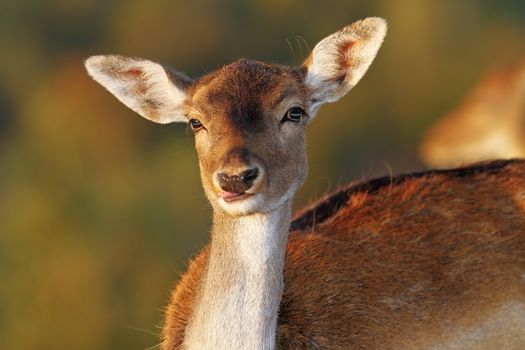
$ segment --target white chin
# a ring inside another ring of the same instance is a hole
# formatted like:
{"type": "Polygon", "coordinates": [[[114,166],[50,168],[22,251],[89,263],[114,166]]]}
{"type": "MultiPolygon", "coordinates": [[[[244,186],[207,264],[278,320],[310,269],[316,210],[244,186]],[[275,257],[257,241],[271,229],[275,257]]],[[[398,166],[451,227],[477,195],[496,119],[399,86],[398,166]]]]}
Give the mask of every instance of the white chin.
{"type": "Polygon", "coordinates": [[[266,213],[275,210],[293,196],[298,187],[298,184],[292,184],[284,194],[284,195],[276,200],[271,200],[262,192],[254,194],[246,198],[232,201],[226,201],[220,196],[216,201],[221,209],[231,215],[238,216],[249,215],[257,213],[266,213]]]}
{"type": "Polygon", "coordinates": [[[238,200],[230,201],[226,201],[222,198],[218,198],[217,201],[220,207],[225,211],[231,215],[247,215],[252,214],[258,212],[264,212],[268,211],[266,206],[262,205],[264,202],[263,198],[263,194],[257,193],[246,198],[238,200]]]}

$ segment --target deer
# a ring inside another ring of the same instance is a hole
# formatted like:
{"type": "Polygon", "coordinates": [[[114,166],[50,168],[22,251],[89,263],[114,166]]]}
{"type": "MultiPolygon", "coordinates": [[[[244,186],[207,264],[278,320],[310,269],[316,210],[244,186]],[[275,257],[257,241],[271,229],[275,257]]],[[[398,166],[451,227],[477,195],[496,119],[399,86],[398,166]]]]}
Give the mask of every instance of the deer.
{"type": "Polygon", "coordinates": [[[164,350],[191,349],[525,349],[525,160],[504,160],[475,164],[466,167],[393,176],[349,184],[292,215],[292,198],[307,177],[306,130],[322,104],[339,100],[360,81],[374,59],[388,30],[385,19],[372,17],[355,22],[319,41],[301,67],[272,64],[241,58],[197,79],[148,60],[111,55],[89,57],[85,63],[89,74],[127,106],[145,118],[158,123],[186,122],[194,132],[202,185],[213,210],[210,242],[195,256],[173,290],[165,315],[160,348],[164,350]]]}
{"type": "Polygon", "coordinates": [[[525,58],[513,64],[492,70],[485,75],[463,98],[458,105],[435,122],[426,133],[420,148],[421,157],[428,166],[441,168],[452,167],[476,161],[505,158],[525,157],[525,58]]]}

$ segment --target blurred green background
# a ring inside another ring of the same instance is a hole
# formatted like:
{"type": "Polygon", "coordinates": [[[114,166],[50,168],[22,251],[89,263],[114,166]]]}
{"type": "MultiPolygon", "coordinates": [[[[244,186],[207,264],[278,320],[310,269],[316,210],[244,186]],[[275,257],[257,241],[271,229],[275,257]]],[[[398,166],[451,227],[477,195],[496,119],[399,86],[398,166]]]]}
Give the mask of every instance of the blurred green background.
{"type": "Polygon", "coordinates": [[[424,129],[461,99],[487,69],[516,61],[525,54],[525,3],[521,0],[464,1],[448,0],[344,0],[198,1],[3,0],[0,7],[0,337],[3,349],[98,349],[145,349],[157,345],[163,309],[172,286],[191,255],[207,241],[210,211],[202,193],[191,133],[182,125],[159,126],[140,118],[117,101],[86,75],[81,61],[91,54],[111,53],[147,57],[196,77],[242,56],[279,63],[300,64],[317,41],[354,20],[369,16],[382,16],[389,21],[389,35],[374,64],[360,84],[339,103],[323,107],[309,131],[310,178],[297,197],[296,206],[300,206],[341,184],[352,180],[421,169],[416,152],[424,129]]]}

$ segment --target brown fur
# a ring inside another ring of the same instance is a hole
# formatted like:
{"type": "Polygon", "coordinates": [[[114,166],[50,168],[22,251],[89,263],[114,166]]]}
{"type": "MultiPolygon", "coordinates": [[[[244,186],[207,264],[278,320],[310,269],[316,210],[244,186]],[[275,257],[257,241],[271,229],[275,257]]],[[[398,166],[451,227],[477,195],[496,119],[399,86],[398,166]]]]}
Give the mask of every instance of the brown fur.
{"type": "MultiPolygon", "coordinates": [[[[419,349],[452,341],[458,329],[470,329],[510,302],[525,302],[525,160],[487,163],[449,171],[437,171],[375,180],[348,187],[325,199],[294,220],[289,238],[284,274],[285,288],[278,321],[277,346],[282,349],[419,349]],[[318,210],[328,213],[314,221],[312,213],[318,210]]],[[[208,251],[206,247],[192,262],[174,292],[166,314],[162,348],[166,350],[178,349],[183,339],[185,326],[191,313],[196,289],[206,265],[208,251]]]]}
{"type": "Polygon", "coordinates": [[[186,346],[193,349],[273,349],[275,344],[282,349],[496,349],[523,349],[525,342],[525,162],[521,161],[487,163],[467,168],[383,178],[345,188],[304,211],[289,227],[292,195],[303,183],[306,173],[305,128],[321,104],[336,101],[360,80],[377,53],[386,32],[386,22],[379,18],[368,18],[346,27],[322,40],[302,68],[294,68],[241,59],[194,82],[179,73],[169,73],[155,62],[112,56],[94,56],[85,61],[89,73],[128,106],[146,118],[161,123],[197,120],[195,138],[203,186],[213,208],[212,243],[193,260],[174,292],[166,314],[162,350],[174,350],[186,346]],[[254,168],[258,168],[258,175],[246,193],[230,193],[221,186],[219,173],[235,178],[254,168]],[[120,73],[136,68],[143,72],[137,79],[120,73]],[[298,108],[305,112],[293,121],[287,112],[298,108]]]}
{"type": "Polygon", "coordinates": [[[211,174],[218,170],[229,170],[233,173],[252,163],[257,164],[261,173],[259,177],[259,186],[264,186],[266,195],[271,198],[279,198],[290,186],[290,181],[283,181],[293,175],[302,183],[306,175],[306,156],[304,136],[307,120],[297,125],[283,125],[279,122],[289,107],[292,97],[306,110],[308,105],[308,92],[302,81],[304,73],[303,69],[266,63],[242,58],[197,80],[191,91],[191,107],[190,118],[198,118],[209,132],[196,134],[196,146],[199,157],[203,186],[213,206],[216,191],[211,174]],[[282,128],[288,131],[285,143],[274,135],[282,134],[282,128]],[[280,181],[272,181],[272,186],[268,186],[267,173],[280,181]],[[240,152],[244,157],[237,157],[240,152]],[[283,106],[287,107],[280,111],[283,106]]]}

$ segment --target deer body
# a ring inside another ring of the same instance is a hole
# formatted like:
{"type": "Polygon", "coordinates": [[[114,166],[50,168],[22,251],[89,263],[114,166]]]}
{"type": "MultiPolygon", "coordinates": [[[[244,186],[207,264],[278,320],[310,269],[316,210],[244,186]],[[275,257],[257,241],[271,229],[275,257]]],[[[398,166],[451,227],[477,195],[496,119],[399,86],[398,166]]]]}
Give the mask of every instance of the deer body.
{"type": "Polygon", "coordinates": [[[489,159],[525,157],[525,133],[524,129],[525,109],[525,59],[513,64],[488,73],[462,100],[459,104],[440,119],[428,130],[420,148],[420,153],[423,161],[429,166],[443,168],[451,167],[489,159]]]}
{"type": "Polygon", "coordinates": [[[384,20],[370,17],[350,25],[320,41],[302,67],[289,67],[241,59],[195,81],[151,61],[115,56],[93,56],[85,62],[89,73],[126,105],[148,119],[159,123],[188,122],[194,131],[203,187],[214,211],[211,243],[195,258],[174,291],[166,316],[162,349],[424,349],[490,348],[500,343],[502,349],[516,349],[525,344],[525,256],[525,164],[520,161],[490,164],[448,172],[437,172],[376,181],[345,189],[290,221],[292,197],[306,177],[305,129],[323,103],[334,102],[345,94],[360,80],[376,55],[387,29],[384,20]]]}
{"type": "MultiPolygon", "coordinates": [[[[394,178],[385,178],[348,187],[326,198],[297,216],[293,222],[287,246],[284,274],[285,287],[277,327],[277,349],[523,349],[525,340],[525,161],[502,161],[482,164],[457,170],[430,172],[394,178]]],[[[177,349],[182,342],[187,322],[192,312],[194,295],[206,268],[209,251],[208,246],[190,263],[188,271],[175,290],[167,312],[164,333],[164,349],[177,349]]]]}

